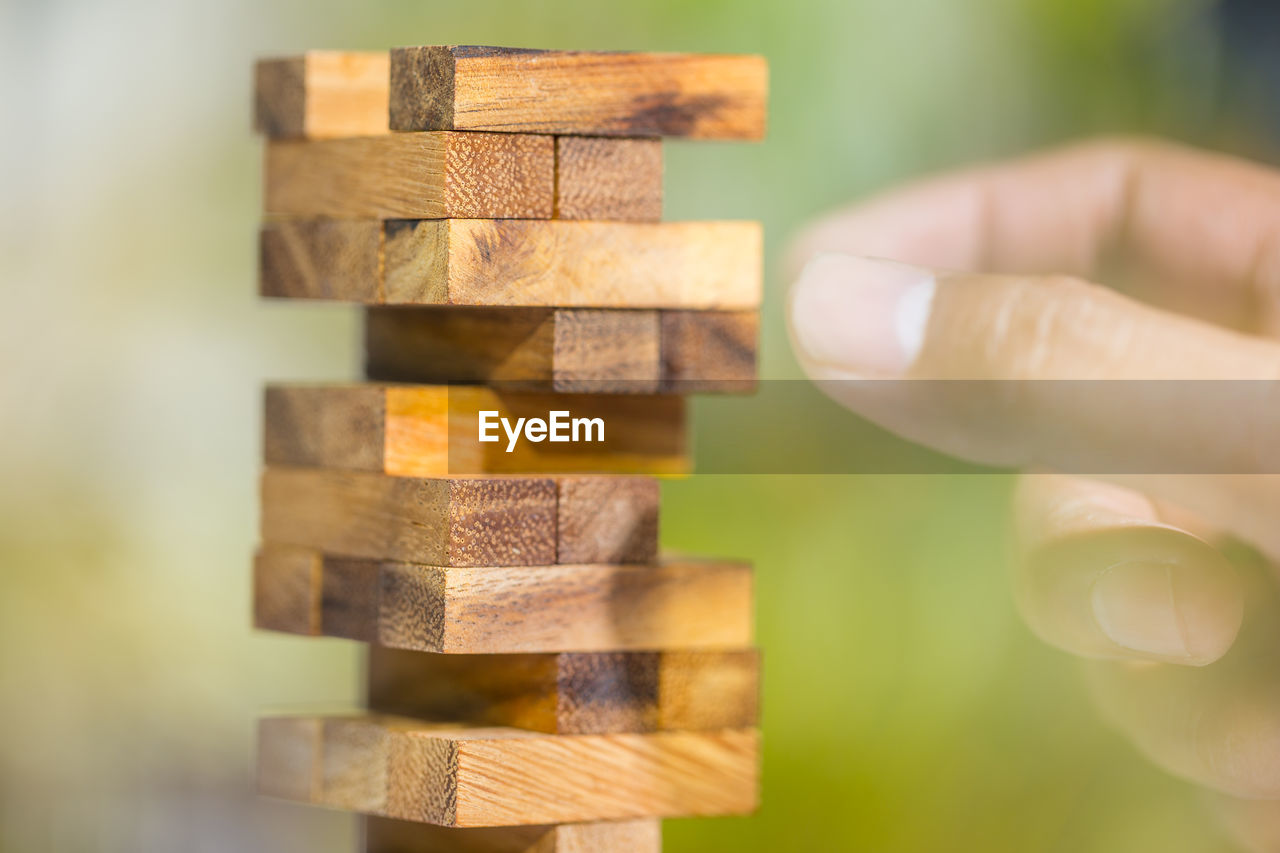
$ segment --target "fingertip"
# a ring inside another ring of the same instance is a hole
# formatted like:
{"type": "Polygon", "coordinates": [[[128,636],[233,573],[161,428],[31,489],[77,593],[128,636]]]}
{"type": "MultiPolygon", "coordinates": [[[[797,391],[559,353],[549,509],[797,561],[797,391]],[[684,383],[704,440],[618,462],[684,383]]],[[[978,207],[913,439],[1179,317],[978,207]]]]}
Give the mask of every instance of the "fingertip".
{"type": "Polygon", "coordinates": [[[1031,629],[1047,642],[1075,655],[1103,660],[1168,663],[1191,667],[1205,666],[1221,658],[1233,646],[1243,621],[1244,593],[1242,582],[1225,556],[1205,542],[1181,530],[1156,523],[1136,520],[1128,525],[1104,518],[1097,529],[1083,529],[1064,535],[1053,535],[1023,555],[1018,584],[1020,610],[1031,629]]]}
{"type": "Polygon", "coordinates": [[[829,252],[814,255],[805,265],[790,290],[789,321],[794,348],[802,362],[837,368],[850,374],[866,378],[898,378],[907,372],[923,346],[936,282],[932,271],[890,261],[829,252]]]}

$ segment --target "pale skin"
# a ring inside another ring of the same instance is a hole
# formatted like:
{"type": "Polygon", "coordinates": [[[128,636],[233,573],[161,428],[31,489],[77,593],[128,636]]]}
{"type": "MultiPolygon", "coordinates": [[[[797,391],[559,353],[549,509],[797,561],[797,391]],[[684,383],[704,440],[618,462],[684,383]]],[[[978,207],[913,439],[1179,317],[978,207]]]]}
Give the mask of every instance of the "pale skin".
{"type": "Polygon", "coordinates": [[[1080,380],[1280,380],[1280,173],[1249,162],[1154,141],[1119,139],[1078,144],[1020,160],[928,179],[832,214],[810,227],[793,245],[790,313],[793,344],[804,370],[847,407],[913,440],[966,458],[1027,468],[1015,495],[1014,600],[1030,629],[1047,642],[1088,661],[1089,685],[1105,717],[1151,761],[1207,790],[1227,832],[1247,850],[1280,851],[1280,474],[1280,399],[1274,395],[1223,410],[1172,384],[1151,383],[1151,399],[1127,399],[1089,392],[1064,401],[1030,383],[1003,383],[990,399],[960,400],[912,390],[911,383],[850,383],[848,379],[1080,380]],[[1136,458],[1155,474],[1110,474],[1136,458]],[[1084,477],[1051,471],[1089,471],[1084,477]]]}

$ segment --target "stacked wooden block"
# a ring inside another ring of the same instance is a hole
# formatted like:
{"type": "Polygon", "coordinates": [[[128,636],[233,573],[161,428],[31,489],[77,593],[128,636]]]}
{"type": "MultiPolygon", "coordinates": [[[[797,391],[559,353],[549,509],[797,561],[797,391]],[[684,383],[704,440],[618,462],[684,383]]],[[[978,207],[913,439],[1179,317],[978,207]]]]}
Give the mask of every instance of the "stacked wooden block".
{"type": "Polygon", "coordinates": [[[755,222],[662,223],[662,136],[757,140],[764,131],[766,68],[758,57],[548,52],[469,47],[422,47],[375,54],[315,52],[257,66],[256,121],[268,140],[259,283],[263,296],[363,303],[367,384],[271,387],[267,390],[261,545],[255,564],[255,622],[260,628],[368,642],[367,714],[266,718],[259,725],[259,786],[267,794],[365,813],[367,851],[657,851],[660,817],[746,813],[757,804],[759,654],[752,648],[751,567],[737,562],[658,557],[658,476],[688,470],[684,392],[740,390],[754,381],[762,238],[755,222]],[[556,410],[600,426],[601,440],[551,441],[545,432],[482,441],[485,418],[546,418],[556,410]]]}

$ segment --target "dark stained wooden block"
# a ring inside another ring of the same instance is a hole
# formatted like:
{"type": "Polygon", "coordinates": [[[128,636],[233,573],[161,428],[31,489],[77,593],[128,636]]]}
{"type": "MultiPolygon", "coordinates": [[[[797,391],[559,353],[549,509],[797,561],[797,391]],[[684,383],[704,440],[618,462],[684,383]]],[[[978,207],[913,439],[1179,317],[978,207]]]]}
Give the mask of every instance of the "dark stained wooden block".
{"type": "Polygon", "coordinates": [[[551,733],[578,734],[751,727],[757,723],[759,660],[756,650],[532,654],[445,655],[376,647],[368,651],[368,706],[375,711],[433,720],[514,727],[551,733]]]}

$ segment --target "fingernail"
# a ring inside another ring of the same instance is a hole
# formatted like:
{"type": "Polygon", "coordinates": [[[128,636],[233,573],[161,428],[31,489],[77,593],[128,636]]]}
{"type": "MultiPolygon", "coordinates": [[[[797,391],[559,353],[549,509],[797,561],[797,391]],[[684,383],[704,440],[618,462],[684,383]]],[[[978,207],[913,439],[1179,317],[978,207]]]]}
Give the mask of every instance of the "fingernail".
{"type": "Polygon", "coordinates": [[[1091,599],[1095,621],[1108,638],[1126,649],[1160,659],[1185,660],[1191,657],[1186,630],[1186,619],[1179,600],[1177,575],[1180,569],[1173,563],[1144,562],[1124,562],[1107,569],[1094,581],[1091,599]]]}
{"type": "Polygon", "coordinates": [[[903,375],[914,362],[923,344],[935,287],[934,272],[890,261],[826,252],[815,256],[808,262],[792,288],[790,309],[793,340],[805,358],[870,378],[891,378],[903,375]]]}

